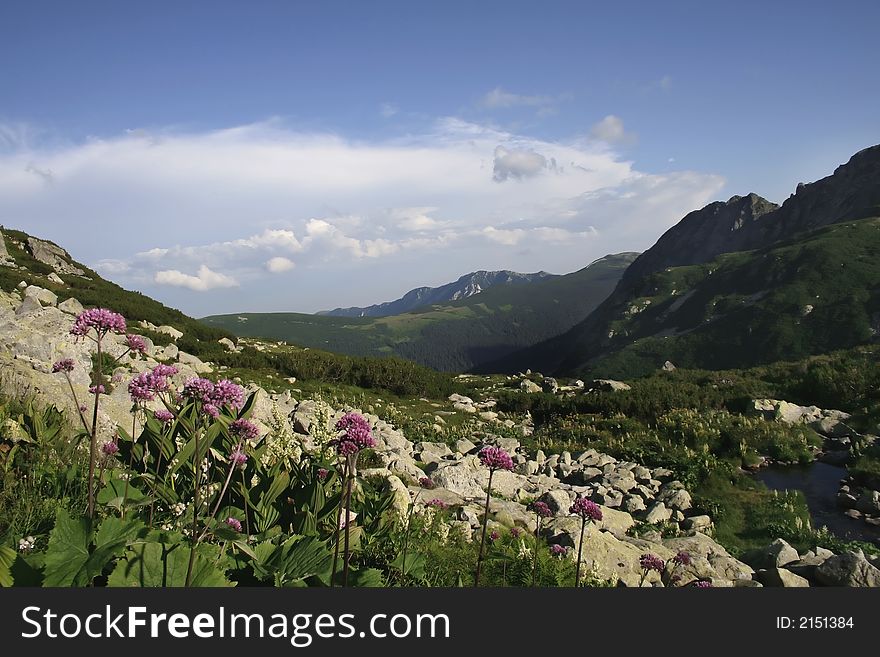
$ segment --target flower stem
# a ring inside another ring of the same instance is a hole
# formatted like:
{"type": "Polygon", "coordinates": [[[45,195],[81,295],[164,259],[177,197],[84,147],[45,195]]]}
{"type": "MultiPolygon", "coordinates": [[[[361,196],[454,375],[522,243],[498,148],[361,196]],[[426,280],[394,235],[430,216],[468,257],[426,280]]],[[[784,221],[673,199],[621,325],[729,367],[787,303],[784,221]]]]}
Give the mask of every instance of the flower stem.
{"type": "Polygon", "coordinates": [[[474,587],[478,587],[480,578],[484,547],[487,530],[489,507],[492,481],[494,473],[494,469],[490,469],[484,513],[482,530],[475,577],[474,587]]]}
{"type": "Polygon", "coordinates": [[[129,483],[132,473],[132,469],[134,445],[136,428],[137,409],[133,412],[131,440],[131,446],[129,451],[128,470],[129,470],[128,475],[125,481],[125,485],[121,511],[121,518],[125,518],[125,507],[127,500],[127,496],[129,488],[129,483]]]}
{"type": "Polygon", "coordinates": [[[336,514],[335,538],[334,543],[335,543],[332,569],[331,573],[330,586],[335,586],[335,578],[337,570],[337,566],[340,544],[341,515],[344,498],[344,493],[347,482],[348,472],[346,465],[343,465],[343,472],[342,493],[340,496],[340,503],[336,514]]]}
{"type": "Polygon", "coordinates": [[[94,520],[95,512],[95,492],[94,488],[95,466],[97,446],[97,423],[100,392],[100,387],[103,376],[101,369],[102,358],[101,339],[101,334],[98,332],[97,347],[97,362],[93,370],[95,376],[93,383],[95,387],[93,413],[90,441],[90,451],[88,485],[88,514],[90,519],[94,520]]]}
{"type": "Polygon", "coordinates": [[[583,547],[584,535],[586,524],[586,518],[583,518],[578,549],[577,564],[576,570],[575,587],[580,587],[580,576],[582,553],[583,547]]]}
{"type": "Polygon", "coordinates": [[[198,524],[199,496],[199,490],[201,466],[199,443],[200,430],[197,426],[195,434],[194,475],[193,510],[193,517],[191,537],[192,542],[185,582],[186,587],[191,586],[196,547],[199,540],[197,533],[198,524]]]}
{"type": "MultiPolygon", "coordinates": [[[[231,481],[236,465],[234,461],[230,460],[230,467],[224,484],[213,510],[207,520],[210,521],[214,519],[220,507],[221,503],[231,481]]],[[[207,521],[206,525],[200,538],[200,541],[207,534],[208,528],[207,521]]],[[[237,446],[235,451],[238,451],[242,449],[244,443],[242,442],[237,446]]]]}
{"type": "Polygon", "coordinates": [[[344,548],[343,575],[343,587],[347,587],[348,583],[350,552],[349,540],[350,524],[350,509],[353,475],[356,455],[348,455],[349,461],[349,474],[347,482],[347,487],[345,507],[344,548]]]}
{"type": "Polygon", "coordinates": [[[536,586],[538,565],[538,552],[540,536],[541,523],[541,519],[540,515],[536,514],[535,546],[534,547],[535,551],[534,556],[532,579],[531,587],[536,586]]]}

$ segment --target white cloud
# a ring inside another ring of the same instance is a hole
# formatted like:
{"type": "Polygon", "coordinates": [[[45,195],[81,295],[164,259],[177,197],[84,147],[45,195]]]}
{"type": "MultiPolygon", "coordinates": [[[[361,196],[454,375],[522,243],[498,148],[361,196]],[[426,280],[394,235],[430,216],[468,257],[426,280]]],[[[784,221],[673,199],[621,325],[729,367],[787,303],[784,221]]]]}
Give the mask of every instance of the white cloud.
{"type": "Polygon", "coordinates": [[[509,150],[501,146],[497,146],[494,153],[493,178],[498,182],[502,182],[511,178],[521,179],[539,174],[549,165],[546,157],[534,151],[525,149],[509,150]]]}
{"type": "Polygon", "coordinates": [[[275,121],[200,133],[140,132],[70,145],[0,149],[0,217],[15,217],[19,227],[63,245],[78,260],[91,264],[121,284],[134,287],[195,314],[249,309],[310,310],[342,305],[366,305],[423,284],[447,282],[470,270],[490,268],[571,271],[608,252],[644,249],[684,214],[712,199],[723,183],[717,176],[685,171],[654,174],[638,170],[606,139],[628,134],[623,128],[604,133],[605,139],[546,140],[452,117],[433,121],[420,132],[368,143],[336,135],[297,132],[275,121]],[[295,263],[296,286],[281,294],[265,281],[273,275],[269,263],[281,257],[295,263]],[[223,296],[201,301],[190,291],[229,286],[223,296]],[[53,172],[51,186],[26,169],[53,172]],[[524,244],[530,245],[527,259],[516,255],[524,244]]]}
{"type": "Polygon", "coordinates": [[[590,136],[594,139],[611,144],[622,143],[626,144],[635,142],[636,136],[632,133],[625,131],[623,120],[619,117],[614,115],[608,115],[600,121],[593,125],[590,132],[590,136]]]}
{"type": "Polygon", "coordinates": [[[295,263],[291,260],[287,258],[279,256],[276,256],[266,261],[266,266],[267,270],[273,273],[282,273],[290,270],[295,267],[295,263]]]}
{"type": "Polygon", "coordinates": [[[186,274],[177,270],[164,270],[156,272],[154,279],[157,284],[188,288],[195,291],[205,291],[217,288],[228,288],[238,286],[237,281],[229,276],[212,270],[203,264],[199,269],[196,276],[186,274]]]}

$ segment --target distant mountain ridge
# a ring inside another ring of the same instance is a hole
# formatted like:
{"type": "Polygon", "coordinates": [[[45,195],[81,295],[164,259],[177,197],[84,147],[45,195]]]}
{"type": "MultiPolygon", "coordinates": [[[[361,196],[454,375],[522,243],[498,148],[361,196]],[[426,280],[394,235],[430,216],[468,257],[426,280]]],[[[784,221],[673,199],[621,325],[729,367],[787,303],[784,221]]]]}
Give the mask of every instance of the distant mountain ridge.
{"type": "Polygon", "coordinates": [[[554,374],[587,373],[608,376],[638,376],[660,367],[667,359],[680,366],[712,369],[745,366],[821,353],[862,343],[880,334],[880,191],[880,145],[861,150],[831,175],[809,184],[802,184],[780,207],[752,193],[711,204],[684,217],[628,268],[612,294],[587,318],[563,334],[482,366],[481,371],[513,371],[531,368],[554,374]]]}
{"type": "Polygon", "coordinates": [[[336,308],[332,310],[319,312],[315,314],[342,317],[386,317],[411,311],[422,307],[467,299],[497,285],[519,285],[558,277],[545,271],[533,273],[521,273],[508,270],[491,271],[480,270],[462,276],[455,281],[435,288],[425,286],[412,289],[400,298],[395,300],[365,307],[336,308]]]}
{"type": "Polygon", "coordinates": [[[479,293],[455,300],[424,306],[412,311],[384,317],[343,317],[289,313],[241,313],[204,317],[201,321],[209,325],[223,328],[241,336],[269,338],[350,355],[395,355],[438,370],[461,372],[559,334],[581,321],[609,295],[626,269],[637,256],[637,252],[605,255],[579,271],[561,276],[545,276],[520,284],[497,284],[479,293]]]}

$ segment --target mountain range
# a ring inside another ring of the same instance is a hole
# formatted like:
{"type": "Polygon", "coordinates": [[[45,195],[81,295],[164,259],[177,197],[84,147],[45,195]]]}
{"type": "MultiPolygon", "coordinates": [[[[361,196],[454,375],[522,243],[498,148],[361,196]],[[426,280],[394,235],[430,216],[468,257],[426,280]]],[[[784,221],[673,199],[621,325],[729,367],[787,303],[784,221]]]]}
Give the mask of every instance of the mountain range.
{"type": "Polygon", "coordinates": [[[401,314],[373,317],[343,317],[294,313],[242,313],[202,317],[204,323],[242,336],[270,338],[304,346],[359,356],[396,355],[443,371],[465,371],[561,333],[588,316],[612,291],[625,270],[637,258],[638,253],[623,253],[603,257],[577,272],[561,276],[507,272],[477,272],[462,277],[455,283],[429,290],[424,296],[445,295],[466,289],[476,290],[470,283],[494,279],[494,284],[479,293],[472,293],[461,298],[428,305],[401,314]],[[487,273],[498,276],[484,278],[487,273]]]}
{"type": "Polygon", "coordinates": [[[507,270],[497,271],[488,271],[482,270],[463,275],[454,282],[437,287],[419,287],[411,290],[396,300],[364,307],[337,308],[332,310],[319,312],[316,314],[344,317],[382,317],[400,314],[426,306],[467,299],[497,285],[518,285],[555,278],[556,276],[543,271],[527,274],[507,270]]]}
{"type": "Polygon", "coordinates": [[[873,340],[880,329],[880,145],[860,151],[828,177],[810,184],[799,184],[795,193],[780,206],[753,194],[711,204],[686,216],[632,263],[613,292],[590,316],[563,334],[480,367],[481,371],[508,371],[529,367],[557,373],[633,376],[655,370],[668,361],[681,366],[711,369],[748,366],[780,359],[795,359],[873,340]]]}

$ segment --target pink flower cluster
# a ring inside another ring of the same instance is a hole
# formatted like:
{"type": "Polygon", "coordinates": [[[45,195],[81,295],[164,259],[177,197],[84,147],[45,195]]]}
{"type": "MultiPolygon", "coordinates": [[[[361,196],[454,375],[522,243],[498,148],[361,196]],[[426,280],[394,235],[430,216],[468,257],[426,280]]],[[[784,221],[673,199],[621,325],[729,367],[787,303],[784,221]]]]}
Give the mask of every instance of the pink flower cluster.
{"type": "Polygon", "coordinates": [[[699,580],[701,581],[696,581],[693,585],[694,588],[712,588],[713,586],[711,582],[704,580],[699,580]]]}
{"type": "Polygon", "coordinates": [[[242,387],[226,379],[221,380],[216,383],[204,378],[191,378],[184,384],[183,395],[191,400],[203,402],[203,410],[209,415],[216,418],[219,414],[219,409],[224,406],[228,406],[238,409],[244,405],[244,391],[242,387]]]}
{"type": "Polygon", "coordinates": [[[118,444],[114,441],[108,441],[103,444],[101,449],[104,455],[108,456],[112,456],[118,453],[119,449],[118,444]]]}
{"type": "Polygon", "coordinates": [[[489,537],[490,541],[494,542],[499,540],[500,538],[500,534],[497,530],[493,530],[490,534],[489,537]]]}
{"type": "Polygon", "coordinates": [[[236,448],[229,456],[229,462],[237,467],[243,467],[247,461],[248,457],[242,450],[236,448]]]}
{"type": "Polygon", "coordinates": [[[375,446],[375,440],[372,435],[370,424],[362,415],[352,412],[348,412],[336,423],[335,428],[344,434],[329,443],[336,447],[337,453],[344,456],[353,455],[362,449],[375,446]]]}
{"type": "Polygon", "coordinates": [[[233,517],[228,517],[225,522],[226,525],[235,531],[240,533],[242,530],[242,526],[241,522],[237,519],[233,517]]]}
{"type": "Polygon", "coordinates": [[[101,337],[112,331],[119,334],[125,333],[126,329],[126,321],[122,315],[103,308],[95,308],[84,311],[76,319],[74,325],[70,331],[71,334],[82,337],[87,335],[92,328],[97,332],[98,336],[101,337]]]}
{"type": "Polygon", "coordinates": [[[318,479],[322,481],[326,480],[329,475],[329,470],[325,468],[319,468],[317,471],[317,475],[318,479]]]}
{"type": "Polygon", "coordinates": [[[546,503],[542,501],[535,501],[530,504],[529,507],[537,515],[542,518],[547,518],[553,515],[552,511],[546,503]]]}
{"type": "Polygon", "coordinates": [[[97,384],[89,387],[89,394],[106,394],[106,387],[102,384],[97,384]]]}
{"type": "Polygon", "coordinates": [[[431,489],[435,488],[435,484],[434,484],[433,480],[426,476],[419,478],[419,483],[421,487],[427,489],[431,489]]]}
{"type": "Polygon", "coordinates": [[[641,555],[639,560],[640,566],[645,572],[653,570],[661,573],[665,567],[665,562],[660,558],[653,554],[647,553],[641,555]]]}
{"type": "Polygon", "coordinates": [[[672,560],[676,565],[687,566],[691,564],[691,557],[689,553],[682,550],[675,555],[672,560]]]}
{"type": "Polygon", "coordinates": [[[159,364],[150,371],[142,373],[133,378],[128,387],[129,393],[134,403],[152,401],[156,394],[168,391],[171,385],[168,379],[178,372],[177,367],[159,364]]]}
{"type": "Polygon", "coordinates": [[[554,544],[550,546],[550,551],[552,555],[559,557],[565,556],[569,550],[566,547],[558,544],[554,544]]]}
{"type": "Polygon", "coordinates": [[[442,510],[448,509],[449,505],[445,502],[438,498],[434,498],[426,502],[426,506],[433,507],[442,510]]]}
{"type": "Polygon", "coordinates": [[[53,363],[52,370],[53,373],[64,372],[72,372],[75,366],[75,361],[71,358],[65,358],[60,360],[53,363]]]}
{"type": "Polygon", "coordinates": [[[498,447],[490,446],[486,446],[479,451],[478,456],[482,464],[492,470],[514,470],[514,465],[511,456],[504,450],[498,447]]]}
{"type": "Polygon", "coordinates": [[[164,409],[154,411],[154,415],[155,419],[165,424],[171,423],[174,419],[174,414],[169,411],[164,409]]]}
{"type": "Polygon", "coordinates": [[[126,337],[126,345],[131,352],[145,354],[147,349],[146,341],[141,335],[129,334],[126,337]]]}
{"type": "Polygon", "coordinates": [[[579,498],[569,507],[569,513],[579,515],[584,521],[588,520],[601,521],[603,517],[600,507],[595,503],[585,498],[579,498]]]}
{"type": "Polygon", "coordinates": [[[239,419],[232,422],[229,428],[230,434],[242,440],[256,440],[259,435],[259,430],[257,426],[245,419],[239,419]]]}

